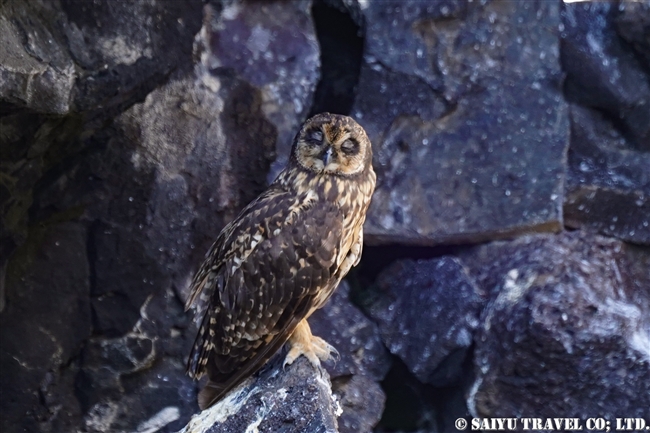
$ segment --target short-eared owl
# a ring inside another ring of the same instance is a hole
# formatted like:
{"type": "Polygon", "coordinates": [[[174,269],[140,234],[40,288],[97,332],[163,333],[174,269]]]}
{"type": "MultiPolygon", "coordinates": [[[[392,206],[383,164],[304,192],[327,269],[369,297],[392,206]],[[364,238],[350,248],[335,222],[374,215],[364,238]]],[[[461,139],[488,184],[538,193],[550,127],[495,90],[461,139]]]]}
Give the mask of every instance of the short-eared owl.
{"type": "Polygon", "coordinates": [[[362,227],[375,185],[376,176],[373,170],[371,144],[363,128],[352,119],[346,116],[322,113],[306,121],[294,140],[289,163],[267,190],[249,204],[219,235],[194,278],[186,307],[195,306],[200,329],[188,361],[188,374],[196,379],[208,374],[209,381],[199,395],[199,406],[203,409],[210,406],[236,385],[259,369],[288,340],[291,346],[284,363],[289,364],[303,354],[314,364],[329,357],[334,348],[320,338],[312,335],[306,319],[326,302],[341,280],[360,259],[363,243],[362,227]]]}

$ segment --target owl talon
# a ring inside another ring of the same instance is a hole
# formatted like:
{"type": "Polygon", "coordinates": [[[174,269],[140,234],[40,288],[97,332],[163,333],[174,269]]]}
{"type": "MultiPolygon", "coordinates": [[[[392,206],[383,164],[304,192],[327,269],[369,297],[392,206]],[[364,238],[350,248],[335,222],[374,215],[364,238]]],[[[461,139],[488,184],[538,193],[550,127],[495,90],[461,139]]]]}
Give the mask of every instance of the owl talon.
{"type": "Polygon", "coordinates": [[[337,349],[334,347],[330,345],[330,356],[334,361],[336,363],[340,361],[341,360],[341,356],[337,349]]]}
{"type": "Polygon", "coordinates": [[[293,363],[300,355],[304,355],[314,367],[320,367],[320,361],[325,361],[334,358],[339,361],[341,355],[334,347],[321,338],[313,335],[305,319],[299,323],[291,337],[289,339],[290,349],[284,360],[283,368],[293,363]]]}

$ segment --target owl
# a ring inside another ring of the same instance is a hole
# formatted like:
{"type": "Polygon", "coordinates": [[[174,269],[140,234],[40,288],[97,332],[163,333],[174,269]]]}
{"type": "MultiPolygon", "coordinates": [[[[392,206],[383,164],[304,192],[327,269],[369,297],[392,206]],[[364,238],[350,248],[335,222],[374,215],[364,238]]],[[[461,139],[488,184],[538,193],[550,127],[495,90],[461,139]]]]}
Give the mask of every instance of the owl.
{"type": "Polygon", "coordinates": [[[322,339],[312,335],[307,319],[314,311],[324,305],[342,279],[360,260],[363,244],[363,225],[375,186],[376,176],[373,170],[371,144],[363,128],[349,116],[321,113],[307,120],[295,137],[287,166],[264,192],[241,211],[239,215],[221,231],[193,279],[186,307],[194,306],[199,330],[188,361],[188,374],[196,380],[207,374],[209,380],[198,396],[200,409],[209,407],[235,386],[255,372],[288,341],[290,347],[283,364],[289,365],[302,354],[314,365],[329,358],[336,350],[322,339]]]}

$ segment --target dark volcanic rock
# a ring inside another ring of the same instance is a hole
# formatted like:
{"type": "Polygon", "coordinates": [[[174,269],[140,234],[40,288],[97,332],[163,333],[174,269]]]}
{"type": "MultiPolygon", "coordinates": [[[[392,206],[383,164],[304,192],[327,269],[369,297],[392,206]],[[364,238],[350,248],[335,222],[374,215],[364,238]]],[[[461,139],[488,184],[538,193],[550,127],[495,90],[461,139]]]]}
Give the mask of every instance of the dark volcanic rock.
{"type": "Polygon", "coordinates": [[[642,247],[626,244],[625,251],[631,277],[631,283],[634,287],[633,292],[639,297],[639,301],[634,302],[641,302],[646,296],[650,294],[650,247],[642,247]]]}
{"type": "Polygon", "coordinates": [[[641,55],[645,60],[645,65],[650,68],[650,4],[642,2],[619,2],[618,7],[619,12],[615,19],[616,29],[620,36],[629,43],[631,44],[635,51],[641,55]]]}
{"type": "Polygon", "coordinates": [[[65,18],[64,14],[51,5],[41,1],[25,2],[15,0],[3,2],[0,6],[0,33],[2,40],[0,51],[0,101],[22,107],[28,108],[36,112],[62,114],[70,110],[72,99],[72,92],[77,76],[72,58],[63,42],[64,36],[56,25],[57,19],[65,18]]]}
{"type": "MultiPolygon", "coordinates": [[[[0,277],[6,269],[6,261],[25,240],[30,222],[27,211],[32,204],[36,190],[54,180],[65,165],[89,143],[78,138],[91,136],[96,129],[164,81],[174,69],[191,69],[192,41],[201,24],[201,1],[193,0],[184,3],[166,0],[156,0],[149,2],[98,4],[75,1],[8,0],[0,4],[0,143],[0,171],[6,181],[0,182],[0,277]]],[[[0,292],[4,292],[5,280],[0,278],[0,292]]],[[[0,312],[3,298],[0,293],[0,312]]]]}
{"type": "Polygon", "coordinates": [[[121,336],[131,330],[140,316],[140,308],[156,287],[163,285],[163,274],[151,260],[143,247],[143,238],[121,226],[99,221],[91,226],[91,238],[94,282],[91,293],[91,301],[95,331],[109,337],[121,336]],[[123,265],[127,260],[129,265],[123,265]]]}
{"type": "Polygon", "coordinates": [[[356,88],[358,83],[364,45],[362,15],[357,1],[329,0],[318,0],[313,2],[311,11],[314,22],[320,50],[320,76],[311,106],[310,116],[323,112],[329,112],[349,115],[352,106],[356,95],[356,88]]]}
{"type": "Polygon", "coordinates": [[[351,375],[364,375],[376,380],[382,380],[390,367],[390,356],[383,344],[377,325],[366,317],[359,309],[350,302],[349,296],[350,288],[348,282],[343,280],[326,305],[321,309],[313,313],[309,320],[312,333],[324,339],[338,350],[341,358],[335,362],[331,361],[323,363],[332,378],[351,375]]]}
{"type": "MultiPolygon", "coordinates": [[[[78,152],[80,147],[77,137],[80,132],[80,122],[78,117],[54,118],[45,115],[15,111],[3,117],[0,112],[0,171],[2,179],[0,183],[0,312],[4,303],[5,280],[1,277],[11,256],[28,239],[30,227],[34,223],[27,218],[30,207],[34,204],[36,189],[41,186],[43,176],[59,164],[72,153],[78,152]]],[[[81,215],[82,209],[69,210],[68,215],[59,215],[57,220],[68,220],[81,215]]]]}
{"type": "Polygon", "coordinates": [[[552,231],[561,228],[562,190],[569,130],[565,104],[560,90],[562,75],[559,64],[559,2],[435,2],[370,2],[363,10],[367,27],[365,62],[362,67],[357,100],[352,113],[367,130],[375,148],[375,166],[379,181],[366,224],[366,239],[370,242],[425,244],[467,241],[473,242],[528,231],[552,231]]]}
{"type": "Polygon", "coordinates": [[[308,115],[319,73],[319,51],[313,23],[310,14],[311,0],[287,2],[247,2],[241,1],[229,2],[217,16],[213,8],[206,5],[206,19],[201,34],[205,42],[200,52],[202,64],[210,70],[229,70],[261,92],[263,114],[270,120],[277,130],[277,159],[273,165],[269,176],[272,180],[287,162],[291,143],[300,125],[308,115]]]}
{"type": "Polygon", "coordinates": [[[321,368],[314,368],[305,357],[301,357],[284,370],[282,366],[283,356],[276,356],[258,375],[246,381],[229,393],[213,406],[193,417],[188,424],[180,433],[204,433],[257,431],[291,433],[334,433],[338,431],[336,419],[340,413],[340,405],[332,394],[328,374],[321,368]]]}
{"type": "MultiPolygon", "coordinates": [[[[89,431],[134,430],[143,423],[162,424],[163,432],[179,429],[195,409],[195,385],[184,374],[185,361],[196,330],[189,325],[180,303],[193,269],[227,220],[264,188],[275,131],[261,113],[259,92],[244,82],[233,77],[198,72],[194,75],[176,77],[116,119],[108,146],[100,149],[76,170],[77,194],[84,195],[83,179],[94,178],[89,194],[101,197],[102,201],[90,201],[85,216],[93,219],[91,256],[93,267],[92,302],[95,326],[100,335],[88,343],[84,351],[79,387],[87,412],[84,421],[89,431]],[[262,137],[255,143],[250,137],[262,137]]],[[[54,186],[47,195],[62,197],[56,200],[59,204],[74,199],[74,187],[61,192],[54,186]]]]}
{"type": "Polygon", "coordinates": [[[349,301],[350,286],[344,279],[323,308],[313,313],[309,320],[312,333],[324,339],[338,350],[340,357],[323,363],[333,381],[333,390],[340,400],[343,412],[339,420],[339,431],[345,433],[370,432],[379,420],[384,407],[385,395],[377,381],[384,379],[391,365],[391,358],[382,341],[378,327],[349,301]]]}
{"type": "Polygon", "coordinates": [[[91,335],[91,318],[89,298],[89,266],[86,256],[86,229],[82,224],[75,222],[52,222],[33,232],[24,245],[23,254],[14,256],[7,273],[8,290],[6,307],[0,316],[0,361],[1,365],[0,386],[2,390],[2,417],[0,424],[2,432],[31,431],[40,431],[49,425],[53,431],[74,431],[80,410],[79,404],[73,394],[74,371],[77,367],[81,343],[91,335]]]}
{"type": "Polygon", "coordinates": [[[402,360],[396,359],[386,378],[382,383],[382,387],[386,392],[387,398],[383,415],[381,420],[375,431],[379,433],[390,432],[438,432],[437,426],[441,415],[436,407],[437,390],[433,386],[424,384],[414,377],[402,360]]]}
{"type": "Polygon", "coordinates": [[[196,411],[196,386],[185,374],[185,360],[193,339],[193,331],[188,328],[189,320],[173,290],[169,289],[149,296],[140,309],[137,323],[124,335],[115,338],[95,337],[88,340],[81,354],[80,372],[77,378],[75,392],[82,406],[84,417],[82,422],[86,431],[93,432],[120,431],[149,431],[172,432],[178,431],[196,411]]]}
{"type": "Polygon", "coordinates": [[[583,227],[635,243],[650,245],[650,153],[639,151],[629,147],[627,140],[616,131],[612,124],[598,112],[577,106],[571,106],[572,135],[571,145],[568,155],[569,171],[564,209],[566,225],[573,227],[583,227]]]}
{"type": "Polygon", "coordinates": [[[380,419],[382,415],[386,398],[384,393],[379,384],[370,378],[360,375],[356,375],[349,377],[340,377],[333,380],[332,387],[334,393],[338,398],[343,411],[338,420],[339,433],[370,433],[380,419]]]}
{"type": "Polygon", "coordinates": [[[119,338],[92,338],[86,345],[81,356],[81,371],[77,379],[76,391],[82,405],[84,414],[83,425],[88,432],[124,431],[152,431],[173,432],[181,428],[196,409],[196,386],[184,374],[184,359],[192,340],[182,332],[187,326],[187,319],[173,292],[169,290],[164,293],[151,296],[142,308],[140,318],[131,331],[119,338]]]}
{"type": "Polygon", "coordinates": [[[165,264],[166,271],[174,275],[178,287],[184,287],[190,268],[199,262],[225,222],[233,218],[237,211],[263,190],[275,139],[275,130],[261,112],[261,99],[258,91],[239,79],[204,72],[194,76],[180,77],[151,93],[143,104],[138,104],[117,119],[120,134],[112,140],[125,150],[130,147],[130,169],[141,175],[150,176],[147,192],[135,184],[133,193],[146,194],[142,201],[130,193],[116,215],[118,219],[129,218],[132,228],[141,231],[148,255],[165,264]]]}
{"type": "MultiPolygon", "coordinates": [[[[288,98],[286,94],[262,90],[226,68],[195,65],[176,50],[191,48],[192,37],[174,43],[165,55],[156,54],[161,39],[147,39],[151,24],[165,34],[172,25],[178,38],[195,25],[174,14],[182,9],[189,14],[193,10],[178,2],[169,2],[169,12],[155,11],[166,2],[135,5],[134,16],[114,24],[138,27],[144,8],[155,16],[151,22],[129,31],[114,30],[81,3],[78,11],[71,11],[73,3],[62,2],[66,14],[74,17],[75,27],[63,21],[63,26],[80,29],[92,68],[104,48],[117,56],[108,65],[107,80],[120,88],[117,91],[106,81],[95,90],[109,90],[110,99],[82,86],[73,91],[74,105],[69,110],[89,110],[83,116],[70,113],[58,119],[13,109],[18,103],[32,110],[46,110],[7,98],[2,106],[0,276],[6,270],[7,284],[0,280],[0,296],[6,291],[7,304],[0,315],[4,330],[12,330],[12,336],[3,334],[2,370],[12,371],[10,376],[3,375],[3,391],[12,390],[12,401],[3,404],[3,431],[177,431],[196,409],[196,385],[183,373],[195,332],[181,306],[191,274],[224,224],[263,189],[279,132],[263,111],[288,98]],[[78,225],[78,231],[64,230],[59,244],[71,246],[64,254],[42,256],[46,250],[40,243],[48,229],[68,220],[78,225]],[[41,304],[22,297],[32,273],[49,278],[39,284],[50,288],[41,298],[50,305],[61,326],[50,324],[50,313],[40,314],[41,304]],[[83,293],[67,296],[72,277],[84,272],[85,279],[73,287],[83,293]],[[138,69],[153,55],[161,64],[148,72],[138,69]],[[22,351],[28,346],[31,356],[40,361],[31,365],[22,361],[22,351]],[[14,275],[28,275],[32,263],[39,263],[40,272],[32,271],[25,283],[14,275]],[[69,302],[74,314],[61,312],[60,304],[69,302]],[[133,89],[157,88],[146,96],[133,89]],[[118,57],[133,48],[133,58],[118,57]],[[163,86],[154,76],[165,73],[163,86]],[[54,343],[66,341],[61,352],[54,343]],[[31,342],[13,348],[18,340],[31,342]],[[101,29],[93,27],[94,20],[103,24],[101,29]]],[[[287,49],[284,39],[262,51],[272,54],[287,49]]],[[[310,51],[312,42],[298,38],[293,49],[310,51]]],[[[197,47],[207,46],[206,30],[197,36],[197,47]]],[[[127,14],[127,4],[116,5],[113,13],[127,14]]],[[[292,110],[296,126],[301,120],[292,110]]],[[[292,32],[290,24],[283,31],[292,32]]]]}
{"type": "Polygon", "coordinates": [[[202,2],[195,0],[180,2],[169,0],[155,0],[148,2],[126,2],[91,4],[74,0],[61,0],[61,7],[70,23],[62,29],[71,56],[80,70],[84,71],[78,78],[74,95],[74,109],[80,111],[101,111],[114,105],[126,102],[142,89],[146,92],[163,83],[175,69],[190,70],[192,66],[191,56],[194,36],[199,30],[202,2]]]}
{"type": "Polygon", "coordinates": [[[183,426],[191,414],[195,412],[194,402],[196,398],[195,388],[186,378],[183,374],[179,374],[179,364],[166,359],[153,365],[148,368],[149,375],[138,375],[137,379],[133,381],[128,378],[120,383],[127,385],[128,392],[113,389],[113,395],[121,394],[120,398],[112,399],[105,396],[102,401],[90,407],[84,418],[84,427],[86,432],[97,433],[120,431],[153,432],[175,432],[183,426]]]}
{"type": "Polygon", "coordinates": [[[458,260],[450,257],[444,257],[440,259],[418,261],[406,260],[398,261],[379,275],[373,291],[367,294],[364,308],[373,320],[377,322],[383,339],[390,351],[402,359],[416,377],[423,382],[438,385],[446,385],[458,380],[463,359],[472,343],[474,331],[477,327],[482,302],[480,294],[458,260]]]}
{"type": "MultiPolygon", "coordinates": [[[[650,151],[650,82],[641,60],[624,40],[620,38],[616,31],[617,4],[610,2],[587,2],[583,3],[564,4],[562,15],[563,28],[561,50],[562,65],[567,74],[565,89],[567,100],[603,111],[617,124],[628,139],[631,146],[639,150],[650,151]]],[[[630,29],[627,37],[635,37],[634,29],[630,29]]]]}
{"type": "Polygon", "coordinates": [[[474,417],[576,417],[584,420],[596,413],[611,420],[617,416],[638,417],[650,420],[650,291],[635,284],[643,278],[629,265],[625,245],[621,242],[579,232],[554,236],[531,236],[507,243],[496,243],[476,248],[473,257],[467,258],[483,288],[490,293],[491,300],[482,317],[481,330],[476,339],[476,380],[467,401],[474,417]]]}
{"type": "Polygon", "coordinates": [[[70,111],[103,110],[128,101],[141,86],[150,89],[179,64],[182,58],[189,64],[193,35],[199,30],[201,1],[178,2],[166,0],[155,0],[151,2],[92,4],[70,0],[62,0],[58,2],[9,0],[0,5],[0,32],[3,42],[0,52],[0,100],[41,113],[64,114],[70,111]]]}
{"type": "Polygon", "coordinates": [[[191,276],[221,229],[262,190],[286,161],[294,132],[309,113],[329,109],[355,115],[373,140],[379,184],[366,225],[366,241],[390,244],[365,255],[358,281],[373,277],[394,258],[439,256],[450,248],[430,249],[433,244],[475,242],[538,231],[558,231],[565,225],[620,238],[634,247],[586,233],[534,238],[473,248],[461,260],[400,261],[381,274],[375,292],[358,289],[373,322],[351,304],[346,283],[311,320],[313,331],[338,348],[342,359],[326,363],[334,388],[302,359],[283,373],[275,360],[211,417],[231,424],[233,431],[336,431],[337,413],[341,432],[450,430],[455,418],[465,416],[464,396],[473,380],[471,349],[477,348],[478,379],[469,400],[475,414],[557,416],[564,411],[586,416],[648,416],[650,246],[650,6],[642,1],[563,5],[559,2],[467,1],[247,0],[100,2],[72,0],[0,0],[0,431],[5,432],[176,432],[196,413],[197,386],[183,371],[197,329],[183,309],[191,276]],[[486,296],[492,300],[481,321],[486,296]]]}

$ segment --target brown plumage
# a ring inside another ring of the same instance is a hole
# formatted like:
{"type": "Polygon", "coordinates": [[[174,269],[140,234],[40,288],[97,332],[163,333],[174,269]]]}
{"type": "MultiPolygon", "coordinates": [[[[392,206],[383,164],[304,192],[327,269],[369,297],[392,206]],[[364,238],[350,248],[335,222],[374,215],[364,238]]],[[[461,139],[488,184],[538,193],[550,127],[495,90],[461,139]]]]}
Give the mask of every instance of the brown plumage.
{"type": "Polygon", "coordinates": [[[371,145],[363,128],[349,117],[324,112],[306,121],[294,140],[289,163],[267,190],[254,200],[229,224],[222,230],[192,282],[191,292],[185,308],[195,305],[197,318],[201,318],[200,329],[188,361],[188,374],[196,379],[206,374],[210,379],[199,395],[199,406],[203,409],[210,406],[236,385],[256,371],[289,340],[291,348],[285,360],[288,365],[303,353],[314,365],[327,358],[334,349],[322,339],[311,335],[306,319],[326,302],[341,280],[360,259],[363,242],[362,228],[375,184],[376,177],[372,167],[371,145]]]}

